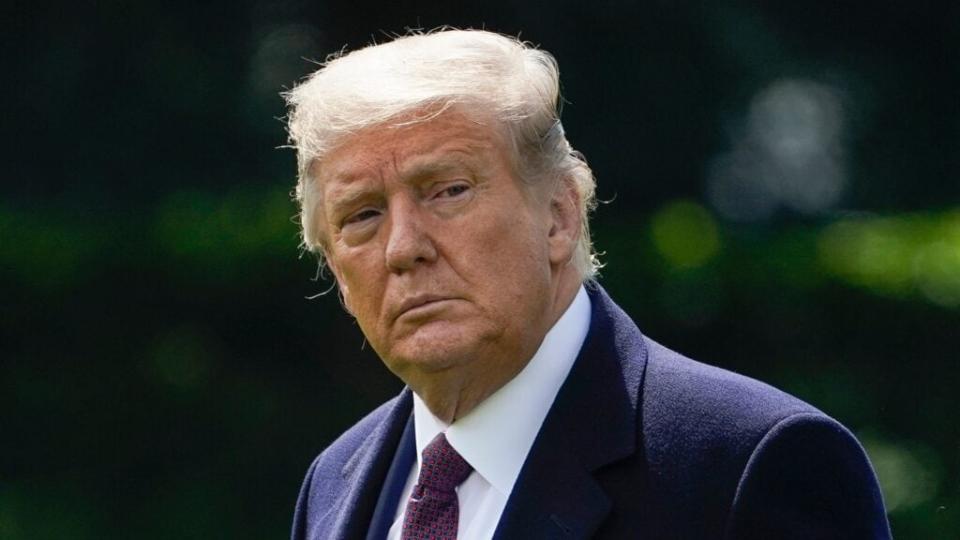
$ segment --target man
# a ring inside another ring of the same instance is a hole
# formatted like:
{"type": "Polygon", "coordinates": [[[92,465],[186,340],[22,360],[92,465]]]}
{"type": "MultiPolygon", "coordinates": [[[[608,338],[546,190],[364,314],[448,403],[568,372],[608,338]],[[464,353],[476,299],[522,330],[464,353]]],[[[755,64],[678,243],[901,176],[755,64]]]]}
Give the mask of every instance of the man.
{"type": "Polygon", "coordinates": [[[308,471],[295,512],[293,539],[412,538],[888,538],[889,531],[875,476],[859,444],[845,428],[812,407],[759,382],[689,360],[646,338],[593,280],[597,266],[586,219],[594,201],[594,179],[584,160],[568,144],[558,117],[558,69],[551,55],[507,37],[484,31],[443,31],[405,37],[335,58],[289,94],[291,136],[298,153],[304,245],[320,254],[335,278],[345,307],[388,368],[405,382],[408,388],[352,427],[318,457],[308,471]]]}

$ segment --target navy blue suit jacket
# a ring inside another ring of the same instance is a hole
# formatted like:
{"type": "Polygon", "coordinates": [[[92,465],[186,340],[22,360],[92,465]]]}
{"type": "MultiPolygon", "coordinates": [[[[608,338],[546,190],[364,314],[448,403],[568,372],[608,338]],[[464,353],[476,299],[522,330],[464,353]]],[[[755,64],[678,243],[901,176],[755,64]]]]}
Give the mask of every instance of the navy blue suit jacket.
{"type": "MultiPolygon", "coordinates": [[[[643,336],[629,317],[598,287],[591,289],[592,319],[588,336],[533,445],[496,530],[495,539],[628,538],[659,539],[822,539],[888,539],[890,534],[876,477],[861,447],[847,429],[810,405],[757,381],[685,358],[643,336]]],[[[410,393],[408,388],[355,425],[318,456],[309,469],[296,506],[292,540],[377,539],[385,536],[415,456],[410,393]]]]}

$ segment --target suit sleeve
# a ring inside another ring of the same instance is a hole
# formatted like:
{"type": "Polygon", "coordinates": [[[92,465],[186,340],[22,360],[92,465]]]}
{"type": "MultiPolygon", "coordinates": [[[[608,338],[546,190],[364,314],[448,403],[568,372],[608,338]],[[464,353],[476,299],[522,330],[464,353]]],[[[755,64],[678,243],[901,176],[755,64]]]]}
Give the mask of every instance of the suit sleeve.
{"type": "Polygon", "coordinates": [[[772,427],[756,447],[741,476],[727,525],[726,537],[730,540],[778,539],[890,539],[890,532],[879,487],[873,470],[861,446],[847,429],[835,421],[821,414],[803,413],[788,417],[772,427]]]}

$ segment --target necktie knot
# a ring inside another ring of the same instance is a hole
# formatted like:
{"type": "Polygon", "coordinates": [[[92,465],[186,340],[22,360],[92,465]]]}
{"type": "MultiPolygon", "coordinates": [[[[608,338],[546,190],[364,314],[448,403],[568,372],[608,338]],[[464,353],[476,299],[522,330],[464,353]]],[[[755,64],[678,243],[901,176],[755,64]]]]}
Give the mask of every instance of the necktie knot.
{"type": "Polygon", "coordinates": [[[440,433],[423,450],[421,468],[417,484],[414,488],[406,508],[401,540],[456,540],[458,527],[459,505],[455,488],[469,476],[472,468],[453,448],[446,439],[445,434],[440,433]]]}
{"type": "Polygon", "coordinates": [[[427,488],[443,493],[450,493],[466,479],[473,469],[447,441],[444,433],[440,433],[423,450],[421,470],[418,483],[427,488]]]}

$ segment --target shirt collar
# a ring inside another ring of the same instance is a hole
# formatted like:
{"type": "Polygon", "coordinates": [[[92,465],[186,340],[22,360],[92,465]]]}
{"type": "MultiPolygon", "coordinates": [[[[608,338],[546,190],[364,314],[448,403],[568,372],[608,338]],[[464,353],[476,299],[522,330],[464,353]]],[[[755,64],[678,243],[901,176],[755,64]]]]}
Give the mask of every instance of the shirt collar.
{"type": "Polygon", "coordinates": [[[464,417],[449,425],[434,416],[417,394],[413,395],[418,468],[423,450],[439,432],[445,432],[449,443],[480,475],[505,496],[509,495],[542,424],[561,386],[565,380],[580,350],[590,325],[590,301],[585,289],[581,286],[573,302],[546,335],[537,352],[518,374],[464,417]]]}

